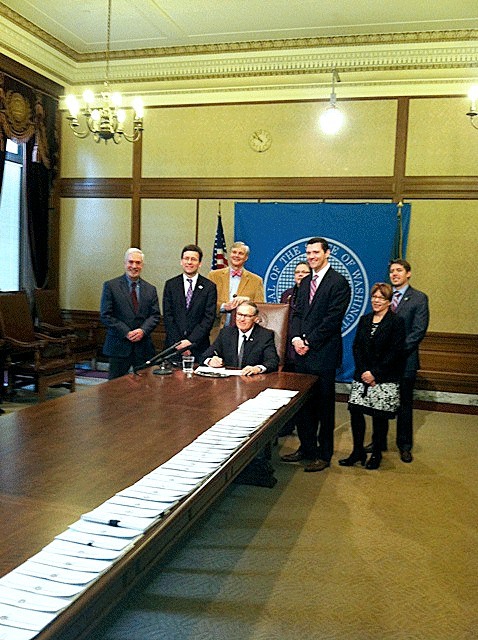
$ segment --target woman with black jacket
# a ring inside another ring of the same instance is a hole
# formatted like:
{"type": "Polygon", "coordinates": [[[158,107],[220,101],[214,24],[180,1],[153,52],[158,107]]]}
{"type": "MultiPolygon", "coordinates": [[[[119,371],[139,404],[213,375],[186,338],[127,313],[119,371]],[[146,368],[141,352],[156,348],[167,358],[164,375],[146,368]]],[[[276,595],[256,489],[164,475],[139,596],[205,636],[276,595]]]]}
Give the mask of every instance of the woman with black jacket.
{"type": "Polygon", "coordinates": [[[358,462],[370,469],[379,469],[382,455],[382,445],[388,426],[388,419],[395,416],[399,403],[399,382],[404,363],[404,352],[405,330],[403,319],[395,315],[390,308],[392,297],[392,287],[385,283],[377,283],[372,286],[371,295],[372,312],[361,317],[353,344],[355,367],[354,378],[348,407],[351,415],[351,423],[353,439],[353,450],[349,457],[338,461],[341,466],[351,466],[358,462]],[[372,442],[373,452],[366,464],[366,453],[364,449],[365,415],[371,415],[373,428],[372,442]]]}

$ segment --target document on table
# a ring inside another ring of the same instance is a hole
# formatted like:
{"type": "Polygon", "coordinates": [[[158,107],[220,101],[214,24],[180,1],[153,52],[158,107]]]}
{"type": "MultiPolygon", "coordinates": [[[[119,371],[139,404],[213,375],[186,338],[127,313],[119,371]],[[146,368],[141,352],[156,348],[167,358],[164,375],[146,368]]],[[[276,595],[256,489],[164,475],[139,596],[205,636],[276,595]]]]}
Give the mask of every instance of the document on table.
{"type": "Polygon", "coordinates": [[[195,373],[199,375],[215,377],[215,373],[218,377],[229,376],[241,376],[242,374],[240,369],[230,369],[223,367],[218,367],[200,366],[195,369],[195,373]]]}

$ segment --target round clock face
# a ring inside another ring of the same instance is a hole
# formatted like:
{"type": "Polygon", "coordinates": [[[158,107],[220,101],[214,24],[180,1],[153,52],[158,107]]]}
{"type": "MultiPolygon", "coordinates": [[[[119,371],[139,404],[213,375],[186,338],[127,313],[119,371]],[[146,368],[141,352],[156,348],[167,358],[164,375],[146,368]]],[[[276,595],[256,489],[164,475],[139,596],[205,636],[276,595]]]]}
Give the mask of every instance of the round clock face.
{"type": "Polygon", "coordinates": [[[272,142],[272,138],[270,133],[262,129],[253,132],[249,139],[249,144],[252,149],[257,152],[263,152],[269,149],[272,142]]]}

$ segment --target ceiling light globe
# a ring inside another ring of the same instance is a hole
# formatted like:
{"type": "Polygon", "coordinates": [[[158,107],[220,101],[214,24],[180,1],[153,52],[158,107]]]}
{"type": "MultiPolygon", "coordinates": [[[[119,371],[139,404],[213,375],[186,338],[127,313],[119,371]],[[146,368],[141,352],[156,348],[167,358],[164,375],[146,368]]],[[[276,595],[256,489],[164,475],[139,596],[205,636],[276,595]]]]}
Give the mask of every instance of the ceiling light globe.
{"type": "Polygon", "coordinates": [[[65,103],[72,117],[77,117],[79,112],[79,105],[78,101],[74,95],[70,94],[66,96],[65,103]]]}
{"type": "Polygon", "coordinates": [[[333,135],[337,133],[342,127],[344,123],[344,116],[342,112],[334,105],[330,105],[322,114],[319,121],[320,122],[320,126],[323,132],[328,135],[333,135]]]}
{"type": "Polygon", "coordinates": [[[120,107],[122,104],[122,97],[120,93],[118,92],[113,92],[111,95],[111,103],[116,107],[120,107]]]}
{"type": "Polygon", "coordinates": [[[94,102],[95,98],[93,91],[90,89],[86,89],[83,94],[83,98],[84,102],[88,105],[90,105],[94,102]]]}
{"type": "Polygon", "coordinates": [[[133,110],[134,108],[136,118],[143,118],[144,111],[143,102],[141,98],[139,97],[135,97],[132,102],[133,110]]]}
{"type": "Polygon", "coordinates": [[[477,101],[478,99],[478,85],[472,85],[469,90],[468,95],[469,99],[472,101],[477,101]]]}

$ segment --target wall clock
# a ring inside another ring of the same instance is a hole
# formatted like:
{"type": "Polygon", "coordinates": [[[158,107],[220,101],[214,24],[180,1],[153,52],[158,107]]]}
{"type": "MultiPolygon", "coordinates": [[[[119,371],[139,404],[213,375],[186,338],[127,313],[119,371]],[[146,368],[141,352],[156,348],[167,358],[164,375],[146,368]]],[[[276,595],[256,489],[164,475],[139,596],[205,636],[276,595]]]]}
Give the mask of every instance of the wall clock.
{"type": "Polygon", "coordinates": [[[249,144],[252,149],[257,152],[264,152],[270,148],[272,142],[272,138],[270,133],[263,129],[259,129],[252,133],[249,139],[249,144]]]}

